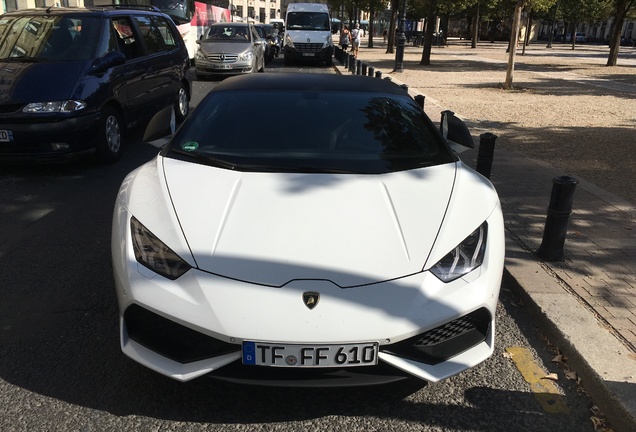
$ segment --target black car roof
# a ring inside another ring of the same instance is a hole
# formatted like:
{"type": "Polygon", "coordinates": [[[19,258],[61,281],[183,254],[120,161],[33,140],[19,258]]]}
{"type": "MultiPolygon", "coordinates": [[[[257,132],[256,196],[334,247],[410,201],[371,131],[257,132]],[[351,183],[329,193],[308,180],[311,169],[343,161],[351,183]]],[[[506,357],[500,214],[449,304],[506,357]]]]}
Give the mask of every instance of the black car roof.
{"type": "Polygon", "coordinates": [[[400,95],[409,95],[406,90],[387,79],[380,79],[366,76],[348,75],[324,74],[283,73],[275,74],[252,74],[238,76],[226,79],[216,86],[212,92],[246,90],[250,91],[265,90],[295,90],[318,91],[343,91],[380,93],[400,95]]]}

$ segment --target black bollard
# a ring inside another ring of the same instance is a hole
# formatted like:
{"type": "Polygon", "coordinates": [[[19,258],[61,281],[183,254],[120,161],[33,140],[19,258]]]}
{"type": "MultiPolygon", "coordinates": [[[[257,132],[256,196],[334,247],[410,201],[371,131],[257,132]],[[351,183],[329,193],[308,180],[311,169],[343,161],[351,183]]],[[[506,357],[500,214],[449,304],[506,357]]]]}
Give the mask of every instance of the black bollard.
{"type": "Polygon", "coordinates": [[[399,86],[404,90],[408,92],[408,90],[409,86],[407,84],[403,84],[399,86]]]}
{"type": "Polygon", "coordinates": [[[350,58],[351,57],[349,53],[345,53],[344,56],[344,64],[343,62],[344,67],[348,69],[349,68],[350,58]]]}
{"type": "Polygon", "coordinates": [[[349,71],[353,73],[355,73],[355,71],[356,57],[352,55],[350,56],[349,67],[349,71]]]}
{"type": "Polygon", "coordinates": [[[373,78],[375,71],[374,67],[369,67],[368,71],[368,75],[373,78]]]}
{"type": "Polygon", "coordinates": [[[355,74],[357,75],[361,75],[362,64],[361,60],[357,60],[356,63],[356,67],[355,74]]]}
{"type": "Polygon", "coordinates": [[[420,94],[415,96],[414,99],[419,106],[420,106],[422,110],[424,110],[425,100],[425,96],[420,94]]]}
{"type": "Polygon", "coordinates": [[[366,76],[367,74],[367,65],[368,64],[364,63],[362,65],[361,75],[362,75],[366,76]]]}
{"type": "Polygon", "coordinates": [[[377,78],[381,79],[382,77],[382,72],[380,71],[376,71],[375,74],[375,78],[377,78]]]}
{"type": "Polygon", "coordinates": [[[477,160],[476,171],[483,175],[485,178],[490,178],[494,153],[495,143],[497,136],[489,132],[480,135],[480,142],[477,160]]]}
{"type": "Polygon", "coordinates": [[[537,251],[537,256],[546,261],[556,261],[563,260],[564,256],[564,246],[569,219],[571,212],[575,189],[579,181],[575,178],[567,176],[561,176],[553,178],[553,187],[547,214],[542,243],[537,251]]]}

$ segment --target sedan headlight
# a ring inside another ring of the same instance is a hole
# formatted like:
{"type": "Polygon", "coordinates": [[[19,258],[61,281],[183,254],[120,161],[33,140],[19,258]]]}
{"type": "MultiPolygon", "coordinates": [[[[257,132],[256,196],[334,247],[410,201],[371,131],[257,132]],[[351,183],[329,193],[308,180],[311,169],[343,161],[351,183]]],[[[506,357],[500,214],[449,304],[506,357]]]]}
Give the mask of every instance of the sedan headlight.
{"type": "Polygon", "coordinates": [[[131,231],[133,247],[136,259],[141,264],[153,271],[169,279],[174,280],[178,278],[191,268],[186,262],[181,259],[178,255],[162,242],[134,217],[131,217],[131,231]]]}
{"type": "Polygon", "coordinates": [[[30,103],[23,108],[23,113],[59,113],[57,112],[68,113],[78,111],[84,109],[86,106],[86,102],[79,100],[66,100],[64,101],[40,102],[30,103]]]}
{"type": "Polygon", "coordinates": [[[247,53],[243,53],[240,57],[240,60],[250,61],[252,60],[254,56],[252,52],[245,52],[247,53]]]}
{"type": "Polygon", "coordinates": [[[486,247],[487,231],[487,223],[483,223],[478,229],[473,232],[457,246],[439,261],[431,267],[430,271],[442,281],[446,283],[461,277],[479,267],[483,262],[486,247]]]}
{"type": "Polygon", "coordinates": [[[201,50],[197,50],[195,54],[195,60],[206,60],[207,58],[206,54],[202,51],[201,50]]]}

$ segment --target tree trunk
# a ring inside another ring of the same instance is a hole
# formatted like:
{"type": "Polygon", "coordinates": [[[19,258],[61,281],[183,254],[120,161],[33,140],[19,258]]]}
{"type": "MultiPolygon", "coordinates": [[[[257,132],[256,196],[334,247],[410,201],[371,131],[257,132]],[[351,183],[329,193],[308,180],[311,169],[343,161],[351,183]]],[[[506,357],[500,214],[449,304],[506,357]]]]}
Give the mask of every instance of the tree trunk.
{"type": "Polygon", "coordinates": [[[621,32],[626,15],[634,5],[635,0],[617,0],[616,4],[617,6],[612,29],[609,46],[610,46],[610,50],[606,66],[616,66],[620,47],[621,32]]]}
{"type": "Polygon", "coordinates": [[[525,55],[525,50],[529,43],[530,35],[531,31],[532,21],[531,12],[528,13],[528,18],[527,20],[523,46],[522,51],[522,55],[525,55]]]}
{"type": "Polygon", "coordinates": [[[436,1],[432,0],[429,4],[426,22],[426,26],[424,40],[424,45],[420,65],[430,65],[430,59],[433,40],[433,34],[435,29],[436,19],[435,13],[436,5],[436,1]]]}
{"type": "Polygon", "coordinates": [[[390,23],[389,28],[387,32],[387,47],[386,54],[394,53],[394,47],[396,39],[395,40],[396,34],[396,26],[397,16],[399,5],[399,0],[394,0],[390,2],[392,6],[390,23]]]}
{"type": "Polygon", "coordinates": [[[473,32],[471,46],[473,49],[477,47],[477,43],[479,35],[479,23],[480,19],[479,12],[479,5],[480,7],[479,0],[476,4],[476,8],[475,15],[473,19],[473,32]]]}
{"type": "Polygon", "coordinates": [[[372,0],[370,0],[369,3],[369,17],[368,38],[369,36],[368,44],[368,48],[373,48],[374,22],[374,17],[375,11],[374,4],[372,0]]]}
{"type": "Polygon", "coordinates": [[[526,2],[525,0],[517,0],[514,13],[510,39],[509,56],[506,78],[503,89],[508,90],[512,89],[514,74],[514,68],[517,45],[522,11],[526,2]]]}

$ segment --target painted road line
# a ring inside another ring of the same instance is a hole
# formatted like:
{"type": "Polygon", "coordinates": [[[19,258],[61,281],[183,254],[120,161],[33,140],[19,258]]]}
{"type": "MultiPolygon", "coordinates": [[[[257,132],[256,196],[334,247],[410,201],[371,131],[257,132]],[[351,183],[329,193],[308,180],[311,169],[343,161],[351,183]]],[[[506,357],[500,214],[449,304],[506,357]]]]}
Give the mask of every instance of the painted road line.
{"type": "Polygon", "coordinates": [[[567,406],[564,398],[553,381],[546,378],[547,374],[535,361],[532,355],[528,349],[520,347],[509,347],[505,349],[510,355],[512,360],[524,379],[529,385],[535,397],[542,407],[545,412],[552,414],[569,414],[569,409],[567,406]]]}

